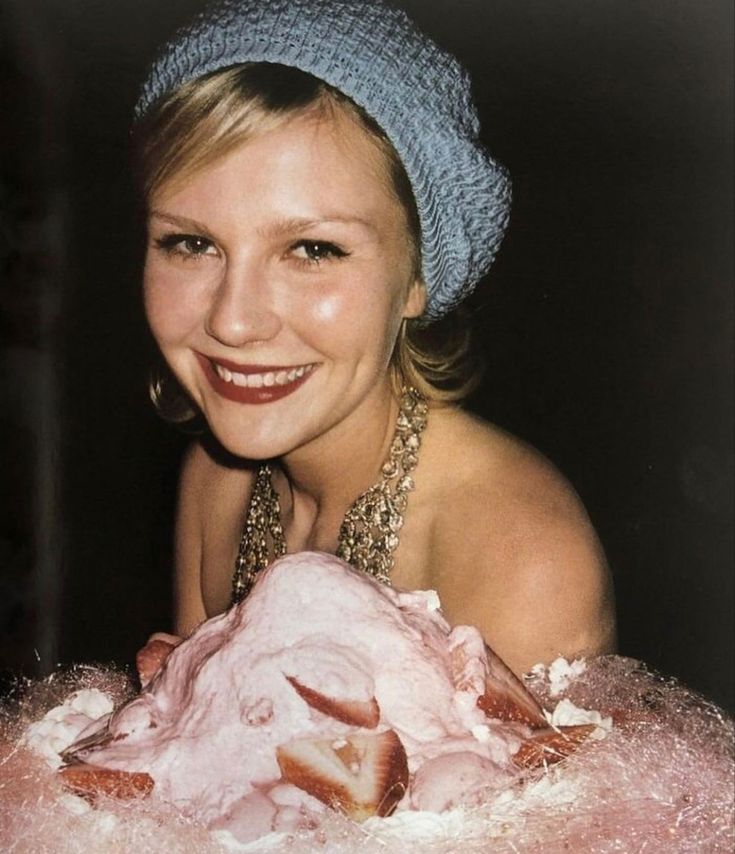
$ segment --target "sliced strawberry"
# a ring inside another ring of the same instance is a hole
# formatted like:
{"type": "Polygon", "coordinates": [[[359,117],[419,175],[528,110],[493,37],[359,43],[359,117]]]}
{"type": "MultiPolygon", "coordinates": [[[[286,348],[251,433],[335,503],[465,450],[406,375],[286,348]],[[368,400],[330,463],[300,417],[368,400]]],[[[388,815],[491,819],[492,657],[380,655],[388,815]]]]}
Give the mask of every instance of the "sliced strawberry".
{"type": "Polygon", "coordinates": [[[523,723],[535,729],[548,727],[548,723],[543,714],[542,708],[522,683],[501,659],[487,646],[488,673],[484,694],[478,697],[477,704],[487,717],[506,721],[523,723]]]}
{"type": "Polygon", "coordinates": [[[380,718],[380,709],[374,696],[367,701],[332,698],[304,685],[294,677],[288,676],[286,678],[305,702],[320,712],[347,724],[361,727],[372,728],[376,727],[380,718]]]}
{"type": "Polygon", "coordinates": [[[131,772],[101,768],[89,765],[81,764],[61,768],[58,772],[65,788],[93,803],[100,795],[104,795],[122,800],[145,797],[152,791],[154,784],[153,778],[148,774],[143,772],[131,772]]]}
{"type": "Polygon", "coordinates": [[[557,729],[551,728],[536,733],[522,744],[518,751],[512,757],[515,764],[524,768],[533,768],[548,764],[554,764],[574,752],[578,747],[597,727],[593,724],[582,724],[561,727],[557,729]]]}
{"type": "Polygon", "coordinates": [[[406,753],[398,736],[392,729],[378,734],[357,734],[336,740],[299,739],[277,747],[277,758],[284,780],[302,789],[331,807],[343,812],[355,821],[362,821],[373,815],[385,816],[391,813],[406,791],[409,778],[406,753]]]}
{"type": "Polygon", "coordinates": [[[144,647],[137,652],[136,659],[136,666],[142,687],[145,687],[160,669],[163,664],[170,654],[175,648],[176,644],[154,637],[148,641],[144,647]]]}

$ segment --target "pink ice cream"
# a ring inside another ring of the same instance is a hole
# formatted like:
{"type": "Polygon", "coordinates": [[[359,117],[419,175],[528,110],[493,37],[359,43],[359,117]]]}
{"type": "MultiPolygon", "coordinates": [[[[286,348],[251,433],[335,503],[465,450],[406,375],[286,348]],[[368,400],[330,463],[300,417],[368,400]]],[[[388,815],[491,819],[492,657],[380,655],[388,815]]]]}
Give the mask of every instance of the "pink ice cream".
{"type": "Polygon", "coordinates": [[[481,708],[491,663],[479,631],[468,627],[451,628],[438,610],[438,599],[433,592],[402,592],[380,584],[328,554],[306,553],[280,559],[264,572],[248,599],[233,609],[204,623],[169,656],[161,670],[139,696],[113,714],[105,729],[78,743],[70,752],[74,760],[109,769],[145,772],[154,779],[154,794],[201,823],[230,829],[242,839],[298,823],[325,809],[318,800],[290,783],[283,756],[297,762],[317,744],[327,752],[351,744],[388,744],[405,750],[410,783],[398,809],[443,810],[458,802],[471,803],[488,784],[505,784],[520,773],[511,758],[531,731],[521,723],[502,723],[488,718],[481,708]]]}

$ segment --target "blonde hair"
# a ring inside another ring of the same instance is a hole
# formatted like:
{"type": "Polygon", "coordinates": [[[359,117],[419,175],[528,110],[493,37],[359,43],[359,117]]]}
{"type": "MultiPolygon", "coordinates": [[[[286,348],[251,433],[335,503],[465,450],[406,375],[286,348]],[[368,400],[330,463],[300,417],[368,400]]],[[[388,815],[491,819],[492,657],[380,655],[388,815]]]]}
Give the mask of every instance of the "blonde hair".
{"type": "MultiPolygon", "coordinates": [[[[247,63],[220,70],[181,85],[147,113],[134,129],[133,137],[138,183],[146,203],[163,185],[184,183],[196,172],[219,159],[250,138],[273,129],[299,114],[344,115],[360,126],[384,157],[389,187],[406,214],[414,280],[421,277],[421,228],[416,204],[406,172],[391,142],[373,119],[344,94],[311,75],[291,67],[267,63],[247,63]]],[[[451,317],[427,326],[419,319],[406,320],[402,324],[391,362],[394,387],[412,386],[434,402],[455,402],[465,397],[477,383],[478,373],[473,364],[468,323],[451,317]]],[[[163,417],[177,424],[192,420],[197,413],[167,367],[161,365],[149,386],[152,400],[163,417]]]]}

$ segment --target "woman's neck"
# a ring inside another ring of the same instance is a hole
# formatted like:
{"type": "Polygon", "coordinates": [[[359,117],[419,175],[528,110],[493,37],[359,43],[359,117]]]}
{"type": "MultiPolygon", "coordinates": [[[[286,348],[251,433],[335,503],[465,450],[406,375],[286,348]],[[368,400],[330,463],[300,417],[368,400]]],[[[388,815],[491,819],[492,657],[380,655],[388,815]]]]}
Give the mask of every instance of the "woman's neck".
{"type": "Polygon", "coordinates": [[[291,452],[279,460],[281,471],[274,475],[274,486],[279,494],[282,511],[282,519],[290,552],[296,546],[318,547],[320,541],[334,548],[338,530],[345,513],[359,495],[380,479],[382,465],[388,454],[395,428],[399,405],[391,385],[387,383],[368,397],[345,419],[317,440],[291,452]]]}

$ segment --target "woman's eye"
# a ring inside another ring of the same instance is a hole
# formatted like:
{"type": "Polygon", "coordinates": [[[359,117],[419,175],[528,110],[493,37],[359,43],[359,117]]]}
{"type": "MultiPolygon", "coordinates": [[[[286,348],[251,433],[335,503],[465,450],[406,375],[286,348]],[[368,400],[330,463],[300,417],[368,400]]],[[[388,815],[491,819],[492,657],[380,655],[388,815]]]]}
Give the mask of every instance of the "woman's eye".
{"type": "Polygon", "coordinates": [[[292,250],[295,256],[300,260],[310,263],[319,263],[326,260],[335,259],[346,257],[348,253],[335,244],[327,241],[302,240],[295,244],[292,250]]]}
{"type": "Polygon", "coordinates": [[[205,255],[214,254],[215,249],[213,243],[209,240],[201,236],[175,233],[169,234],[155,240],[156,246],[168,254],[173,255],[178,255],[186,257],[199,257],[205,255]]]}

